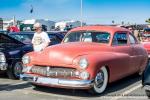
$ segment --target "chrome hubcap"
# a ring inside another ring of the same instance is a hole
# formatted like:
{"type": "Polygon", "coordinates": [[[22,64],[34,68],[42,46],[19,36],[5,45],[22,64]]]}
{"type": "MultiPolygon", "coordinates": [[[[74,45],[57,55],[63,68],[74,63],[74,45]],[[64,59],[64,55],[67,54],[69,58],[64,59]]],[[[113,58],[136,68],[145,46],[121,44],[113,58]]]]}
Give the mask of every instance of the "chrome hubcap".
{"type": "Polygon", "coordinates": [[[97,73],[95,80],[95,84],[97,88],[101,88],[104,82],[104,74],[101,70],[99,73],[97,73]]]}
{"type": "Polygon", "coordinates": [[[22,67],[21,63],[16,63],[14,69],[14,75],[18,77],[21,73],[22,71],[22,67]]]}

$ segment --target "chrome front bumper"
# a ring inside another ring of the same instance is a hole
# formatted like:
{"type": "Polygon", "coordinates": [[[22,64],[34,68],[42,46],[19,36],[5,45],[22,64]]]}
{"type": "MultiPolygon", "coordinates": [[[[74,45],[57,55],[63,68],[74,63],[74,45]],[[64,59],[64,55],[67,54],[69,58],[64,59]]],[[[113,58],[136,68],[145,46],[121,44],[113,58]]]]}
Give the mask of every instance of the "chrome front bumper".
{"type": "Polygon", "coordinates": [[[40,76],[34,76],[26,74],[21,74],[20,77],[21,80],[28,81],[32,83],[42,85],[54,87],[61,87],[75,89],[88,89],[92,87],[93,87],[93,80],[71,80],[67,79],[69,80],[65,79],[54,78],[40,77],[42,76],[38,77],[40,76]]]}
{"type": "Polygon", "coordinates": [[[4,70],[2,71],[7,70],[8,64],[6,63],[1,63],[0,61],[0,70],[4,70]]]}

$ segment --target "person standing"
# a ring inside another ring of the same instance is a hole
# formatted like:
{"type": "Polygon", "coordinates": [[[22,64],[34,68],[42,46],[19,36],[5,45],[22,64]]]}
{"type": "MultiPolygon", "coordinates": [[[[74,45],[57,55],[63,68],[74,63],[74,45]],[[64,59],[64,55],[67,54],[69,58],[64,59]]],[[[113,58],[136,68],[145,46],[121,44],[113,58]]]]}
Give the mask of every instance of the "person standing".
{"type": "Polygon", "coordinates": [[[50,41],[50,40],[47,33],[43,31],[42,30],[42,25],[39,23],[35,23],[33,27],[34,27],[35,31],[34,35],[32,39],[32,42],[34,51],[41,51],[49,45],[50,41]]]}
{"type": "Polygon", "coordinates": [[[136,28],[133,32],[135,37],[136,37],[138,41],[142,41],[140,39],[140,35],[138,30],[136,28]]]}

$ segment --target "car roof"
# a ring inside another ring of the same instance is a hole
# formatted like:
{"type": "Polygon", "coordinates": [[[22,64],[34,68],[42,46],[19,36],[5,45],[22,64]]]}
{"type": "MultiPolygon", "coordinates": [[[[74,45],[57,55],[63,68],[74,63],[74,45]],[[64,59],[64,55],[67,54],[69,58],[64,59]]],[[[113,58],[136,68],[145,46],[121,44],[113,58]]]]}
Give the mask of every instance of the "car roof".
{"type": "Polygon", "coordinates": [[[112,34],[118,31],[130,31],[128,29],[120,27],[112,26],[96,25],[94,26],[88,26],[78,27],[71,30],[68,32],[79,31],[86,31],[84,30],[89,31],[95,31],[108,32],[112,34]]]}
{"type": "MultiPolygon", "coordinates": [[[[24,35],[28,34],[26,35],[30,34],[34,35],[35,32],[33,31],[22,31],[20,32],[12,32],[7,34],[9,35],[13,35],[18,34],[16,35],[26,34],[24,35]]],[[[47,31],[48,35],[55,35],[60,37],[58,38],[62,38],[60,39],[64,38],[64,34],[61,33],[57,31],[47,31]]]]}
{"type": "MultiPolygon", "coordinates": [[[[12,32],[8,34],[34,34],[36,32],[32,31],[22,31],[20,32],[12,32]]],[[[61,32],[57,31],[47,31],[48,34],[61,34],[61,32]]]]}
{"type": "Polygon", "coordinates": [[[150,30],[150,28],[146,28],[143,30],[150,30]]]}
{"type": "Polygon", "coordinates": [[[33,31],[25,32],[27,31],[23,31],[19,32],[12,32],[7,34],[34,34],[34,32],[33,31]]]}

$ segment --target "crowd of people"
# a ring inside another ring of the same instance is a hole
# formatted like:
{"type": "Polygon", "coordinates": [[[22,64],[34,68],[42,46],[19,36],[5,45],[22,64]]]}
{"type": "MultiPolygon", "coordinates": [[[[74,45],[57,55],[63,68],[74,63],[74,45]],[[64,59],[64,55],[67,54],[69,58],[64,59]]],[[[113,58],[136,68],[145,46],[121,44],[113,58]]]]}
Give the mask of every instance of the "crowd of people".
{"type": "Polygon", "coordinates": [[[143,41],[143,36],[144,32],[143,29],[136,27],[126,26],[128,27],[123,27],[129,29],[134,36],[136,37],[139,42],[143,41]]]}

